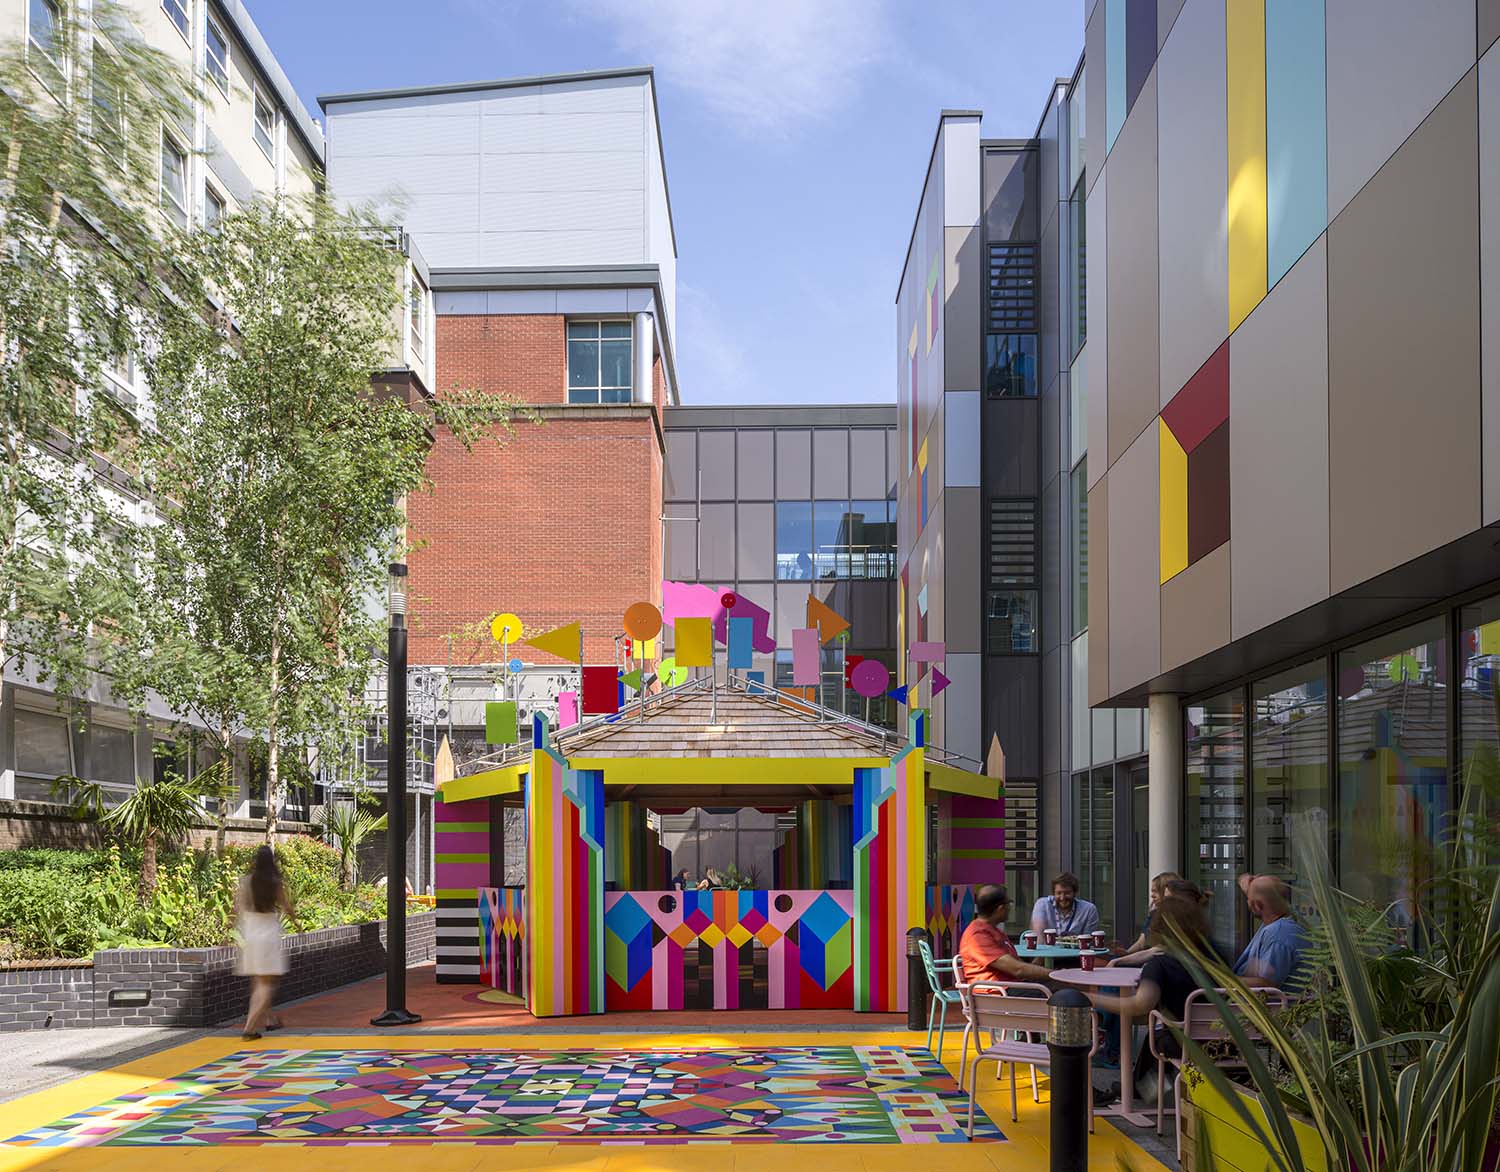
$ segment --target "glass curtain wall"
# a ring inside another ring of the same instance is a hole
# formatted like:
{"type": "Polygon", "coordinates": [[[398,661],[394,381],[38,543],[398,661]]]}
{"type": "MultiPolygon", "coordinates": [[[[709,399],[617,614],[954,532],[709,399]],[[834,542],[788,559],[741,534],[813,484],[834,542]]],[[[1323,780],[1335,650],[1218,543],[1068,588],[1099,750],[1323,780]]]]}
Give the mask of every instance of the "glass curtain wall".
{"type": "Polygon", "coordinates": [[[1115,789],[1114,770],[1111,766],[1074,774],[1073,858],[1081,886],[1080,895],[1098,906],[1103,931],[1110,934],[1115,919],[1114,878],[1115,789]]]}
{"type": "Polygon", "coordinates": [[[1246,851],[1247,821],[1243,691],[1238,689],[1187,707],[1185,714],[1185,757],[1186,785],[1183,818],[1189,834],[1189,849],[1184,856],[1185,876],[1211,894],[1210,910],[1214,940],[1237,948],[1244,943],[1244,917],[1238,913],[1237,876],[1248,870],[1246,851]]]}
{"type": "Polygon", "coordinates": [[[1339,791],[1338,852],[1341,886],[1360,900],[1383,909],[1398,932],[1410,927],[1438,864],[1438,847],[1450,808],[1447,769],[1447,642],[1441,617],[1341,652],[1337,659],[1339,791]]]}
{"type": "Polygon", "coordinates": [[[1306,873],[1307,863],[1296,851],[1295,840],[1298,827],[1305,825],[1326,841],[1331,800],[1328,767],[1328,706],[1322,659],[1255,683],[1252,687],[1251,757],[1252,865],[1257,872],[1276,874],[1296,886],[1306,873]]]}
{"type": "Polygon", "coordinates": [[[1467,824],[1478,822],[1490,828],[1489,841],[1493,847],[1500,838],[1496,823],[1500,808],[1500,595],[1489,600],[1462,608],[1459,617],[1458,655],[1459,675],[1459,752],[1455,773],[1467,806],[1462,808],[1467,824]]]}

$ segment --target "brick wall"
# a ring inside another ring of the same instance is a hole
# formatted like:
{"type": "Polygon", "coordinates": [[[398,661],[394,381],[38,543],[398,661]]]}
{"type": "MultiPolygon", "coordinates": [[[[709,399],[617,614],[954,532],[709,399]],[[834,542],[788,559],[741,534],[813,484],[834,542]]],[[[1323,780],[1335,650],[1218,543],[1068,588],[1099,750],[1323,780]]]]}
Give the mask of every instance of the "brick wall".
{"type": "MultiPolygon", "coordinates": [[[[64,848],[85,849],[103,846],[103,841],[97,823],[75,820],[57,805],[45,802],[0,799],[0,850],[39,848],[64,848]]],[[[226,841],[231,845],[258,845],[264,841],[264,822],[256,819],[229,819],[226,828],[226,841]]],[[[195,848],[212,845],[217,831],[211,822],[201,821],[190,830],[191,845],[195,848]]],[[[312,835],[316,829],[309,824],[281,821],[278,828],[282,835],[312,835]]]]}
{"type": "MultiPolygon", "coordinates": [[[[566,359],[562,316],[442,316],[437,318],[438,393],[459,386],[504,392],[544,409],[541,423],[519,422],[501,447],[485,440],[468,453],[450,434],[439,434],[427,460],[432,489],[408,499],[410,534],[419,547],[410,557],[411,657],[412,663],[494,662],[499,652],[488,636],[472,637],[476,627],[499,610],[516,612],[530,635],[577,620],[583,624],[588,662],[611,663],[622,612],[632,601],[660,599],[660,512],[663,445],[657,410],[647,405],[565,407],[566,359]]],[[[517,652],[530,662],[557,662],[529,649],[517,652]]]]}
{"type": "MultiPolygon", "coordinates": [[[[0,969],[0,1033],[34,1029],[121,1025],[211,1026],[243,1016],[248,1006],[248,978],[234,975],[234,947],[206,949],[144,949],[96,951],[92,962],[67,962],[0,969]],[[146,989],[151,993],[147,1005],[111,1005],[111,996],[146,989]]],[[[287,937],[284,942],[289,968],[278,989],[278,1003],[304,997],[384,972],[386,963],[384,920],[360,925],[348,925],[287,937]]],[[[407,919],[407,966],[435,957],[435,913],[427,912],[407,919]]]]}

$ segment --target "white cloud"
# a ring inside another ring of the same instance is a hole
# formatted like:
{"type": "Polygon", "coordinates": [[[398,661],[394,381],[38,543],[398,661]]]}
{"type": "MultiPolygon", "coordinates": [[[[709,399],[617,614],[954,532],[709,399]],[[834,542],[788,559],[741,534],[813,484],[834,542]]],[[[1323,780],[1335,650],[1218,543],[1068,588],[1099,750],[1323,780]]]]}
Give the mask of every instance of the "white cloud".
{"type": "Polygon", "coordinates": [[[883,58],[889,38],[887,0],[591,0],[574,0],[579,15],[609,21],[619,51],[657,66],[660,81],[693,92],[711,113],[748,136],[785,137],[801,122],[824,118],[840,110],[855,97],[868,69],[883,58]]]}

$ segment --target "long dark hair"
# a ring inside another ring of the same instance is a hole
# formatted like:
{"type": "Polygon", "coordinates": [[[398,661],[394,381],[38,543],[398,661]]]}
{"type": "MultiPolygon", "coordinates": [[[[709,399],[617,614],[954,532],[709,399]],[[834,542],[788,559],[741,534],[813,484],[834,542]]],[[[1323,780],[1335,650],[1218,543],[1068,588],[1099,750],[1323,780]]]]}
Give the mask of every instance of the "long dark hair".
{"type": "Polygon", "coordinates": [[[1189,881],[1180,879],[1169,881],[1166,891],[1158,901],[1152,920],[1148,940],[1153,946],[1170,948],[1186,945],[1199,950],[1206,950],[1209,939],[1209,922],[1206,904],[1208,899],[1197,886],[1189,881]]]}
{"type": "Polygon", "coordinates": [[[258,848],[252,863],[249,880],[252,908],[258,912],[270,912],[276,910],[284,881],[271,846],[263,845],[258,848]]]}

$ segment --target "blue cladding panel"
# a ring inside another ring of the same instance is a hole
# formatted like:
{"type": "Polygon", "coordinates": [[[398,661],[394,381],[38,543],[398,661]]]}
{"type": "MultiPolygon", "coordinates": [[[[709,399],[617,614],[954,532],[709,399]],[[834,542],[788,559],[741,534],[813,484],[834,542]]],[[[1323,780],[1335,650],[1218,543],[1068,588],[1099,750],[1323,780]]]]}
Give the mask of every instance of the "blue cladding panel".
{"type": "Polygon", "coordinates": [[[1268,200],[1268,285],[1275,285],[1327,227],[1327,137],[1324,0],[1266,0],[1266,56],[1268,200]]]}
{"type": "Polygon", "coordinates": [[[1125,119],[1127,111],[1126,56],[1126,0],[1099,0],[1105,7],[1105,29],[1106,139],[1106,152],[1112,148],[1125,119]]]}

